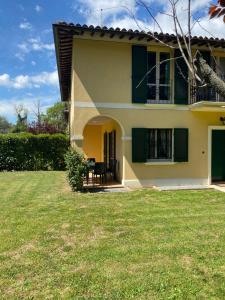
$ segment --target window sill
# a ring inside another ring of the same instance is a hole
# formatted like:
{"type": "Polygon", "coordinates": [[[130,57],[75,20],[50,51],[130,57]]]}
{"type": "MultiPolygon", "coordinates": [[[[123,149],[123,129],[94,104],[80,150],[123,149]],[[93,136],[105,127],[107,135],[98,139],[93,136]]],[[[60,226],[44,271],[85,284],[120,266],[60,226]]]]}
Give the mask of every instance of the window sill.
{"type": "Polygon", "coordinates": [[[153,165],[151,166],[158,165],[160,166],[161,165],[173,165],[177,164],[177,162],[169,161],[156,161],[152,162],[150,161],[143,164],[147,165],[151,165],[149,166],[153,165]]]}
{"type": "Polygon", "coordinates": [[[144,104],[168,104],[166,105],[171,104],[175,104],[170,100],[146,100],[148,101],[144,104]]]}

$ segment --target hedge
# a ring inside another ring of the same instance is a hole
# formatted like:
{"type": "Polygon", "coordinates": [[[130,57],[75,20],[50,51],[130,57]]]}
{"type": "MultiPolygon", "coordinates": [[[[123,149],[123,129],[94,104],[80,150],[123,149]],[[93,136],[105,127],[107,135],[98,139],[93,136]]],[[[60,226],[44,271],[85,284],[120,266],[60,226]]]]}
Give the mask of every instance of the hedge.
{"type": "Polygon", "coordinates": [[[14,171],[25,170],[31,171],[38,170],[65,170],[65,164],[64,157],[69,147],[69,139],[65,135],[61,134],[43,134],[35,135],[28,133],[21,134],[0,134],[0,171],[9,171],[16,170],[14,171]]]}

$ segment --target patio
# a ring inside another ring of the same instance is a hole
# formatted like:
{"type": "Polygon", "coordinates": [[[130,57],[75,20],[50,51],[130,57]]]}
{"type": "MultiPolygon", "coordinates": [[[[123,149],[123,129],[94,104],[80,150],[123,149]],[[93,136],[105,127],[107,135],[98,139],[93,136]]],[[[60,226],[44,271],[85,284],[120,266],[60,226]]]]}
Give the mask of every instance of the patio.
{"type": "Polygon", "coordinates": [[[122,153],[121,138],[121,129],[119,125],[116,121],[109,117],[103,116],[97,116],[90,120],[86,125],[83,132],[83,143],[82,148],[87,158],[88,164],[88,170],[83,184],[89,188],[94,187],[121,186],[120,182],[121,182],[122,153]]]}

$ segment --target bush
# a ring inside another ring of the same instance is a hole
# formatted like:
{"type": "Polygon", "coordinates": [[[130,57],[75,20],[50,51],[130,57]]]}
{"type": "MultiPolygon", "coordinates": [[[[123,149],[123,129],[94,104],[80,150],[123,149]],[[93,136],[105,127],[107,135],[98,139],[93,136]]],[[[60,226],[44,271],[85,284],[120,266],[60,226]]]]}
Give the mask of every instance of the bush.
{"type": "Polygon", "coordinates": [[[56,134],[52,135],[46,134],[35,135],[28,133],[24,133],[22,134],[0,134],[0,171],[9,171],[16,170],[14,171],[26,170],[30,171],[43,170],[65,170],[65,165],[64,157],[69,145],[69,140],[65,135],[61,134],[56,134]]]}
{"type": "Polygon", "coordinates": [[[66,153],[65,157],[66,167],[68,174],[68,180],[71,187],[73,191],[81,191],[83,188],[83,182],[87,169],[87,165],[83,154],[77,150],[71,149],[66,153]]]}

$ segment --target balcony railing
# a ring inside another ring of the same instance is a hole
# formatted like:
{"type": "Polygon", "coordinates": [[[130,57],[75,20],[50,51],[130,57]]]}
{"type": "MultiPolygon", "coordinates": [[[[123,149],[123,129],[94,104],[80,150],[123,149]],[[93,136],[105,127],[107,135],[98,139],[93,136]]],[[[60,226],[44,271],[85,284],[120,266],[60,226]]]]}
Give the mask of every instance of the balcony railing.
{"type": "MultiPolygon", "coordinates": [[[[194,87],[191,83],[190,92],[190,104],[191,104],[202,101],[222,102],[225,102],[225,99],[222,97],[217,93],[216,92],[214,88],[206,86],[194,87]]],[[[221,80],[225,80],[225,76],[221,76],[221,80]]]]}

